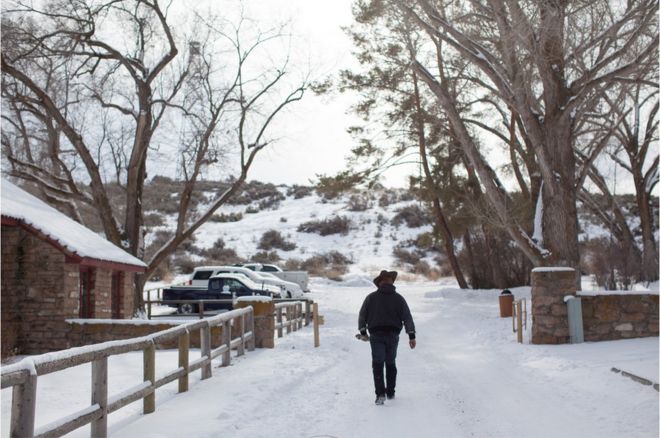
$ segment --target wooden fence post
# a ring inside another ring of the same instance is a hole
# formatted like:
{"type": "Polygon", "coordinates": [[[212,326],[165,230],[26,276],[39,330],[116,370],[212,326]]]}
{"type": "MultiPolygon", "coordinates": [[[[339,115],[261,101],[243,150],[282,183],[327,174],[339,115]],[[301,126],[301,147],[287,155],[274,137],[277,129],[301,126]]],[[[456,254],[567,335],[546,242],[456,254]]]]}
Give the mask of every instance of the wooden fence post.
{"type": "Polygon", "coordinates": [[[289,308],[291,312],[292,316],[292,329],[293,331],[297,331],[298,327],[297,318],[297,305],[294,303],[292,303],[289,308]]]}
{"type": "Polygon", "coordinates": [[[178,379],[178,392],[184,392],[188,391],[189,387],[189,356],[190,334],[187,328],[184,333],[179,336],[178,354],[179,353],[178,359],[178,363],[179,367],[183,367],[186,371],[185,374],[178,379]]]}
{"type": "Polygon", "coordinates": [[[238,356],[242,356],[245,352],[245,314],[241,314],[240,317],[240,337],[241,341],[239,345],[237,350],[237,354],[238,356]]]}
{"type": "MultiPolygon", "coordinates": [[[[248,328],[252,335],[249,341],[248,342],[248,351],[253,351],[255,350],[256,342],[255,319],[255,314],[253,309],[248,315],[248,328]]],[[[271,333],[272,335],[272,330],[271,333]]]]}
{"type": "Polygon", "coordinates": [[[297,325],[298,323],[298,328],[299,330],[302,329],[303,325],[303,316],[302,303],[299,303],[296,305],[298,310],[297,314],[298,320],[297,325]]]}
{"type": "Polygon", "coordinates": [[[231,321],[228,320],[224,322],[222,332],[222,343],[227,347],[225,352],[222,355],[222,367],[229,366],[231,361],[231,321]]]}
{"type": "Polygon", "coordinates": [[[278,338],[281,338],[283,335],[283,329],[281,325],[283,321],[282,314],[282,308],[280,307],[281,308],[277,308],[277,314],[276,321],[278,325],[277,334],[278,338]]]}
{"type": "Polygon", "coordinates": [[[522,316],[522,304],[519,300],[517,303],[517,311],[516,315],[517,319],[517,329],[518,327],[517,339],[518,343],[523,343],[523,337],[522,316]]]}
{"type": "Polygon", "coordinates": [[[292,310],[291,305],[287,305],[286,308],[286,314],[287,326],[286,333],[289,334],[292,332],[292,310]]]}
{"type": "Polygon", "coordinates": [[[155,343],[151,341],[150,345],[143,350],[143,381],[150,381],[153,391],[144,397],[143,402],[143,413],[146,414],[151,413],[155,411],[155,386],[154,388],[155,380],[155,343]]]}
{"type": "Polygon", "coordinates": [[[204,317],[204,303],[202,300],[199,304],[198,308],[199,314],[199,319],[203,319],[204,317]]]}
{"type": "Polygon", "coordinates": [[[107,437],[107,422],[108,414],[107,410],[108,388],[108,358],[104,357],[92,362],[92,394],[91,405],[98,404],[103,412],[102,417],[96,420],[91,423],[91,436],[95,438],[103,438],[107,437]]]}
{"type": "Polygon", "coordinates": [[[27,437],[31,438],[34,436],[37,380],[37,374],[29,374],[24,384],[13,386],[10,432],[11,438],[20,438],[27,437]]]}
{"type": "MultiPolygon", "coordinates": [[[[201,356],[211,359],[211,344],[210,327],[208,321],[200,330],[200,338],[201,356]]],[[[212,377],[212,365],[210,359],[207,364],[203,365],[201,369],[202,376],[202,380],[212,377]]]]}
{"type": "Polygon", "coordinates": [[[311,304],[309,300],[306,300],[305,303],[305,326],[309,326],[311,318],[311,304]]]}
{"type": "Polygon", "coordinates": [[[313,307],[313,319],[314,341],[314,346],[319,348],[320,344],[319,325],[319,321],[318,304],[314,302],[313,307]]]}

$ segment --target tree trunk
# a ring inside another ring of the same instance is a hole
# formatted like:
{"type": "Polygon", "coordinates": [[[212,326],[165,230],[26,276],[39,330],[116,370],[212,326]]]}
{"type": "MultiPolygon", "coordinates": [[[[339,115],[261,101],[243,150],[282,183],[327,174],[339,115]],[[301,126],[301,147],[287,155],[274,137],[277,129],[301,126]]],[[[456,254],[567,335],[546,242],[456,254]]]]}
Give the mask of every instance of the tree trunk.
{"type": "Polygon", "coordinates": [[[570,119],[562,114],[556,121],[547,120],[544,126],[545,141],[547,146],[547,150],[551,151],[549,163],[551,167],[545,174],[551,173],[552,178],[549,182],[545,177],[542,190],[543,196],[543,233],[544,245],[551,253],[547,263],[579,269],[578,229],[575,182],[575,160],[572,143],[572,130],[570,119]]]}
{"type": "Polygon", "coordinates": [[[433,179],[428,161],[426,143],[426,139],[418,85],[417,75],[413,70],[412,75],[414,90],[414,95],[417,115],[416,119],[418,131],[418,138],[419,150],[425,177],[425,183],[432,198],[432,203],[436,228],[441,233],[448,259],[455,277],[461,289],[467,289],[468,285],[465,279],[456,256],[454,246],[454,239],[445,217],[438,194],[438,189],[433,179]]]}
{"type": "Polygon", "coordinates": [[[640,224],[642,232],[642,254],[641,273],[640,280],[645,281],[654,281],[658,279],[658,253],[653,231],[653,217],[651,207],[650,197],[644,186],[644,181],[639,179],[636,175],[642,175],[636,172],[632,174],[635,176],[636,197],[639,210],[640,224]]]}

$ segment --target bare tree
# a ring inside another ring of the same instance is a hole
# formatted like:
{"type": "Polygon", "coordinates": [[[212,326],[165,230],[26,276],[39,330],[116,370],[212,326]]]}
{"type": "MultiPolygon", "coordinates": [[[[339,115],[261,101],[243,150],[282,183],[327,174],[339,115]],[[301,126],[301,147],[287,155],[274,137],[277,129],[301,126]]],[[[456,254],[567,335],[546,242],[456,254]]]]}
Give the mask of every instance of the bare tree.
{"type": "Polygon", "coordinates": [[[240,188],[257,154],[269,144],[268,129],[277,115],[290,104],[301,99],[306,87],[306,78],[291,83],[287,56],[276,65],[266,65],[258,58],[269,43],[285,37],[282,29],[248,32],[242,21],[231,28],[226,21],[222,29],[198,18],[195,23],[195,40],[176,34],[167,13],[172,3],[163,7],[158,0],[110,0],[103,2],[80,0],[59,0],[47,4],[41,9],[19,2],[3,5],[2,77],[3,101],[15,111],[3,114],[3,128],[10,127],[22,144],[3,137],[3,152],[10,160],[13,175],[37,183],[50,199],[85,202],[97,211],[107,238],[135,255],[140,255],[143,238],[143,193],[149,160],[153,155],[155,140],[169,148],[165,153],[181,157],[177,161],[186,184],[179,202],[176,233],[149,261],[146,275],[139,278],[136,303],[141,304],[141,289],[158,265],[166,258],[240,188]],[[207,211],[192,215],[190,202],[200,176],[215,166],[229,168],[233,166],[235,179],[231,187],[212,200],[207,211]],[[107,185],[110,181],[119,183],[125,194],[125,202],[117,208],[111,204],[107,185]],[[51,166],[39,166],[36,155],[27,153],[41,145],[42,156],[50,156],[51,166]],[[35,132],[49,133],[49,138],[36,138],[35,132]],[[34,129],[23,128],[28,120],[34,129]]]}
{"type": "Polygon", "coordinates": [[[657,1],[633,1],[616,8],[606,1],[574,2],[563,1],[529,2],[505,0],[453,2],[416,0],[412,6],[397,2],[417,28],[426,33],[430,39],[441,39],[454,51],[472,64],[476,82],[513,110],[524,134],[530,141],[543,183],[543,247],[533,241],[520,225],[510,219],[507,204],[510,200],[492,169],[488,165],[457,109],[457,104],[440,78],[432,73],[427,58],[417,56],[411,65],[437,98],[479,179],[491,204],[504,223],[509,223],[508,233],[536,265],[557,264],[577,267],[579,262],[576,193],[575,121],[586,104],[593,108],[592,100],[601,98],[605,91],[623,81],[633,81],[653,64],[658,45],[656,17],[657,1]]]}

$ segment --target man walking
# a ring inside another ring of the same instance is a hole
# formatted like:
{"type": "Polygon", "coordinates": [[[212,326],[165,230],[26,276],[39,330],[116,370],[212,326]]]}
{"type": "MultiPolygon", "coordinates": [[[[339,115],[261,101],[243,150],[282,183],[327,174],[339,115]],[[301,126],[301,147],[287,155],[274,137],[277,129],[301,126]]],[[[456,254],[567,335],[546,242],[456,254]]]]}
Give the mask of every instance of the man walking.
{"type": "Polygon", "coordinates": [[[399,334],[404,326],[409,337],[409,345],[412,350],[416,346],[414,322],[406,301],[396,290],[394,283],[398,272],[384,270],[373,280],[378,290],[370,294],[365,298],[359,313],[358,327],[360,332],[359,338],[363,340],[369,340],[372,352],[372,364],[377,406],[384,404],[385,397],[393,399],[395,394],[397,370],[395,362],[399,338],[399,334]],[[384,366],[386,370],[386,384],[384,377],[384,366]]]}

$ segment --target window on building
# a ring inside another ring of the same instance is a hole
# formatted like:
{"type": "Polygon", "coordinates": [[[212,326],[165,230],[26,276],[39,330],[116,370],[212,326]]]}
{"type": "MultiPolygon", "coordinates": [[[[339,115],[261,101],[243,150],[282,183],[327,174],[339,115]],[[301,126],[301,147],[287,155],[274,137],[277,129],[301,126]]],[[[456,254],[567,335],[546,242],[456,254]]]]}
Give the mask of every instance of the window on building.
{"type": "Polygon", "coordinates": [[[94,269],[86,266],[80,266],[80,279],[79,283],[80,291],[80,297],[79,314],[80,318],[94,318],[94,310],[92,292],[94,285],[94,269]]]}
{"type": "Polygon", "coordinates": [[[114,271],[112,275],[111,290],[111,297],[112,319],[118,319],[122,318],[123,293],[124,273],[120,271],[114,271]]]}

